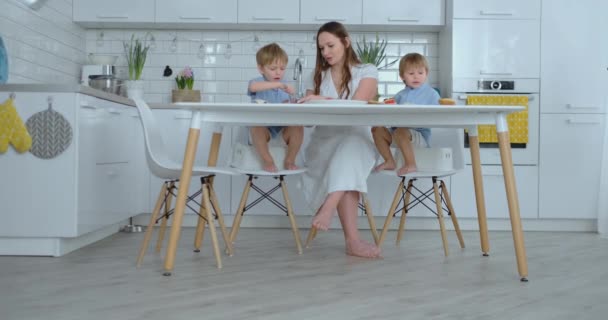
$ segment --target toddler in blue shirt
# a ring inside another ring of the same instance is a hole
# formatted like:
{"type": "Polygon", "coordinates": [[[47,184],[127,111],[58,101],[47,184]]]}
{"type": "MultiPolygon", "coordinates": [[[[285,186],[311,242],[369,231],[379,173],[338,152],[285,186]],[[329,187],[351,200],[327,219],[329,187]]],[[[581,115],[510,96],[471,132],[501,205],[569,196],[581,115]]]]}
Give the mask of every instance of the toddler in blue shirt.
{"type": "MultiPolygon", "coordinates": [[[[431,133],[429,128],[396,128],[374,127],[372,130],[374,141],[379,152],[385,161],[374,169],[377,170],[395,170],[396,164],[390,150],[390,146],[394,138],[397,145],[401,151],[404,159],[404,166],[397,171],[398,176],[417,171],[417,167],[413,149],[415,147],[429,147],[431,133]]],[[[395,99],[396,104],[405,104],[434,105],[439,104],[440,97],[436,90],[426,83],[429,68],[428,63],[424,56],[417,53],[410,53],[401,58],[399,66],[399,74],[407,87],[396,94],[395,99]]]]}
{"type": "MultiPolygon", "coordinates": [[[[285,51],[276,43],[271,43],[259,49],[256,55],[257,67],[262,76],[249,81],[247,94],[251,97],[252,101],[258,102],[262,100],[267,103],[281,103],[290,102],[290,96],[295,94],[295,89],[290,85],[283,81],[283,78],[288,61],[288,57],[285,51]]],[[[280,126],[260,126],[250,128],[251,141],[254,147],[262,159],[263,165],[263,170],[276,173],[278,169],[273,160],[269,150],[268,144],[270,140],[275,138],[280,135],[287,146],[287,150],[284,162],[284,170],[293,170],[298,169],[295,163],[295,159],[303,141],[303,126],[290,126],[286,127],[280,126]]]]}

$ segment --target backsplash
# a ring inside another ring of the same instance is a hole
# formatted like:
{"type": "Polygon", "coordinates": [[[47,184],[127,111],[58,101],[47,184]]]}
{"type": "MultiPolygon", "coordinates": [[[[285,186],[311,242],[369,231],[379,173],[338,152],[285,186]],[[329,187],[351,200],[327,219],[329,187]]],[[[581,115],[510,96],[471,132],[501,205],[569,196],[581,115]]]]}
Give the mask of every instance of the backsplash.
{"type": "MultiPolygon", "coordinates": [[[[284,79],[292,82],[294,71],[293,65],[299,54],[305,59],[303,75],[309,77],[315,62],[315,42],[316,30],[306,31],[241,31],[169,30],[91,29],[86,31],[86,53],[114,54],[120,57],[117,63],[118,77],[127,78],[126,62],[123,52],[123,40],[130,40],[132,33],[141,38],[154,39],[154,47],[149,54],[142,76],[146,83],[145,90],[145,99],[150,102],[171,102],[171,90],[175,88],[174,75],[187,65],[194,69],[195,79],[194,89],[202,90],[204,101],[219,102],[249,101],[246,92],[247,83],[251,78],[259,76],[256,66],[255,55],[258,48],[270,42],[276,42],[289,54],[289,64],[284,79]],[[173,71],[173,76],[163,78],[163,71],[168,64],[173,71]]],[[[429,82],[434,86],[438,86],[438,34],[417,32],[380,32],[379,37],[388,40],[387,52],[389,61],[397,59],[409,52],[417,52],[427,56],[430,66],[429,82]]],[[[398,74],[398,62],[391,67],[380,70],[380,79],[379,92],[382,97],[394,94],[404,88],[398,74]]],[[[351,36],[355,42],[365,36],[367,41],[375,39],[376,33],[351,32],[351,36]]]]}
{"type": "Polygon", "coordinates": [[[48,0],[38,11],[34,11],[16,0],[1,0],[0,5],[0,35],[3,39],[8,52],[9,64],[9,74],[8,83],[65,83],[74,84],[79,82],[81,65],[85,62],[85,30],[72,22],[72,0],[48,0]]]}

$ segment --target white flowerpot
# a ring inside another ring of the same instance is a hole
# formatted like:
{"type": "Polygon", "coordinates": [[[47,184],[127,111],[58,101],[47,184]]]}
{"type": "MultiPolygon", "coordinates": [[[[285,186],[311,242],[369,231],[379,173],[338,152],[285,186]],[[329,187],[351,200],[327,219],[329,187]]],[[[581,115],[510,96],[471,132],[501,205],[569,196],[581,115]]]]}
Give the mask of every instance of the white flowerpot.
{"type": "Polygon", "coordinates": [[[127,96],[130,98],[143,98],[144,89],[143,91],[144,84],[144,80],[128,80],[127,82],[126,80],[127,92],[127,96]]]}

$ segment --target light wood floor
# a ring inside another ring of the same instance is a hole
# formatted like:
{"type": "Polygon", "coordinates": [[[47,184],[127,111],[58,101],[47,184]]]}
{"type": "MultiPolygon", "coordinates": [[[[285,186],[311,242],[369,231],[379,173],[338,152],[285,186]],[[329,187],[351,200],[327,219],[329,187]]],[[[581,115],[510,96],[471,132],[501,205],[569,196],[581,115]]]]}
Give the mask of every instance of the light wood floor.
{"type": "Polygon", "coordinates": [[[0,319],[171,319],[507,319],[605,319],[608,312],[608,241],[590,233],[525,233],[531,282],[521,283],[517,274],[511,235],[506,232],[490,232],[491,256],[486,258],[480,256],[478,232],[465,232],[466,250],[460,250],[453,232],[449,238],[451,255],[444,259],[439,231],[407,231],[401,247],[394,246],[395,232],[389,233],[384,248],[384,260],[367,260],[344,256],[342,233],[337,230],[319,234],[312,247],[300,255],[296,255],[291,232],[287,229],[241,229],[234,257],[224,257],[224,269],[216,269],[209,239],[205,239],[203,252],[197,254],[190,251],[194,230],[187,227],[182,234],[174,274],[170,277],[161,276],[162,258],[148,253],[141,269],[134,268],[135,257],[143,234],[118,234],[60,258],[34,257],[0,257],[0,319]]]}

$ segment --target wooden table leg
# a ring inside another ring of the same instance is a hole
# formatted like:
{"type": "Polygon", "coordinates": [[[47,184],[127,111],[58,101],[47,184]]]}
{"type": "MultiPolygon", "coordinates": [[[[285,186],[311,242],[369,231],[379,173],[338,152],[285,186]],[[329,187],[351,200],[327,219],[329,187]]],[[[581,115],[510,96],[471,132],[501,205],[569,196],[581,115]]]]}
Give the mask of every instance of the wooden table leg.
{"type": "Polygon", "coordinates": [[[173,270],[175,257],[180,235],[183,217],[186,205],[187,197],[194,163],[200,134],[200,127],[201,113],[195,111],[192,116],[190,128],[189,130],[180,179],[180,185],[176,201],[173,221],[170,232],[164,264],[164,271],[163,275],[167,276],[171,275],[171,271],[173,270]]]}
{"type": "Polygon", "coordinates": [[[489,256],[489,243],[485,199],[482,174],[481,169],[479,143],[477,126],[469,127],[468,134],[472,165],[476,203],[481,245],[481,249],[483,256],[489,256]]]}
{"type": "Polygon", "coordinates": [[[514,173],[508,128],[505,114],[499,113],[496,117],[498,139],[504,178],[505,187],[508,205],[517,262],[518,271],[522,282],[527,282],[528,271],[527,262],[522,225],[521,223],[519,203],[514,173]]]}

